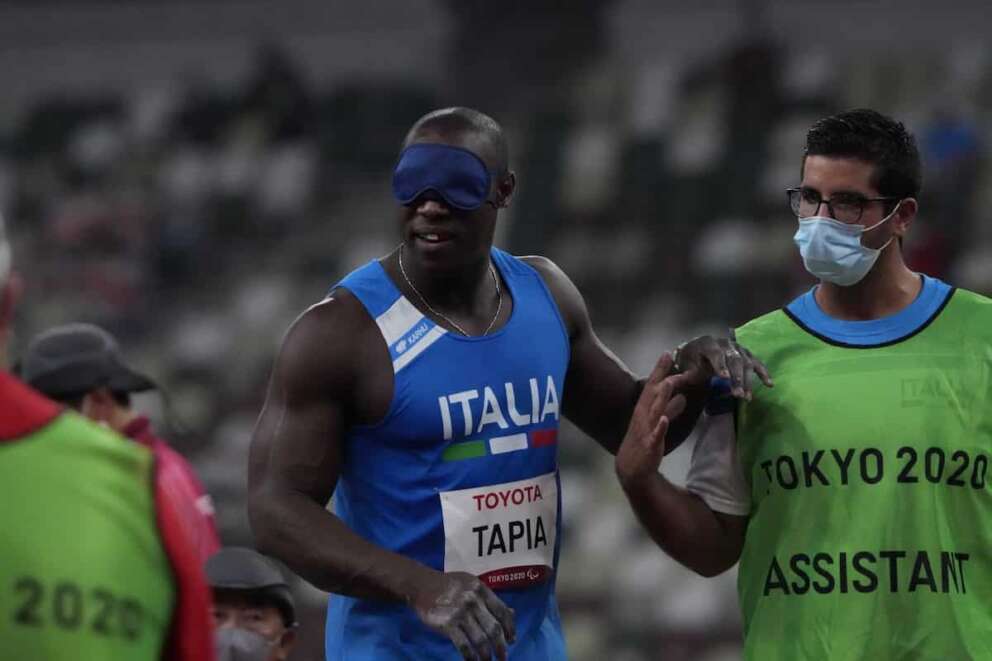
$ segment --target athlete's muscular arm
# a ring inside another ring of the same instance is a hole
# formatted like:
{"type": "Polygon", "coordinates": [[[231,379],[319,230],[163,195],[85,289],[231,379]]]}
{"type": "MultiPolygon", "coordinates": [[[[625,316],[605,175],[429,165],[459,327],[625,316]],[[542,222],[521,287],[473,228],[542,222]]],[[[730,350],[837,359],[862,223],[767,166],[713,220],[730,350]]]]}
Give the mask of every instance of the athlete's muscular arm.
{"type": "Polygon", "coordinates": [[[354,361],[358,315],[352,313],[350,302],[338,297],[309,308],[292,326],[285,339],[272,374],[266,401],[254,433],[250,454],[248,512],[260,550],[280,558],[315,585],[325,590],[354,596],[404,600],[411,592],[411,579],[421,570],[407,559],[386,552],[362,540],[325,509],[337,482],[342,460],[342,438],[355,409],[352,400],[358,377],[354,361]]]}
{"type": "Polygon", "coordinates": [[[669,482],[658,470],[665,451],[665,439],[671,420],[679,414],[682,405],[676,392],[684,375],[669,377],[672,366],[672,358],[666,353],[659,361],[647,382],[639,399],[626,434],[615,460],[616,472],[625,493],[638,518],[657,544],[673,558],[703,576],[715,576],[730,568],[740,557],[746,531],[747,517],[729,515],[713,511],[699,497],[669,482]]]}
{"type": "MultiPolygon", "coordinates": [[[[552,294],[566,327],[570,342],[570,360],[566,376],[563,400],[564,415],[611,453],[616,454],[646,379],[636,377],[598,338],[592,326],[588,310],[580,292],[564,272],[551,261],[543,257],[532,256],[522,258],[540,273],[552,294]]],[[[705,390],[687,385],[686,390],[692,394],[687,410],[679,418],[670,435],[669,450],[677,446],[691,431],[705,402],[705,390]]]]}
{"type": "Polygon", "coordinates": [[[569,336],[570,346],[570,359],[565,381],[563,400],[563,412],[569,419],[611,453],[616,453],[644,382],[631,372],[596,336],[582,295],[564,272],[546,257],[530,256],[522,259],[537,270],[544,280],[555,300],[569,336]]]}
{"type": "MultiPolygon", "coordinates": [[[[564,414],[609,451],[616,454],[646,380],[635,376],[596,336],[583,296],[565,273],[546,257],[531,256],[522,258],[540,273],[555,299],[569,335],[571,354],[565,385],[564,414]]],[[[707,399],[710,377],[715,375],[727,378],[734,397],[750,398],[750,372],[756,372],[767,386],[772,383],[764,365],[733,339],[702,336],[682,346],[680,361],[686,370],[686,378],[679,380],[679,393],[687,400],[684,410],[671,424],[665,451],[673,450],[691,433],[707,399]]]]}
{"type": "Polygon", "coordinates": [[[505,660],[506,640],[514,637],[512,611],[475,577],[464,573],[445,574],[368,542],[325,508],[340,476],[344,434],[350,425],[386,411],[375,404],[378,392],[368,382],[383,348],[368,339],[378,337],[378,331],[358,301],[349,292],[336,292],[334,296],[306,311],[289,330],[274,367],[267,398],[253,436],[249,464],[248,516],[260,550],[281,560],[320,589],[361,598],[401,601],[410,605],[427,625],[449,637],[466,658],[497,656],[505,660]]]}

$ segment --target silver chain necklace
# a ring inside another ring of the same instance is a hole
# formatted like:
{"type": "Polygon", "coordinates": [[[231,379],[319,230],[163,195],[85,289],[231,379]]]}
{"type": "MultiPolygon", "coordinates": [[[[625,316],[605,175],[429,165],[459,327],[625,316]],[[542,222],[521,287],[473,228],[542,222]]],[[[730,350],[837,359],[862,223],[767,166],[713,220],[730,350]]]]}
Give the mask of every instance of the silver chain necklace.
{"type": "MultiPolygon", "coordinates": [[[[425,297],[414,285],[405,270],[403,262],[403,254],[405,243],[401,243],[398,258],[400,270],[406,282],[409,286],[417,295],[429,311],[436,316],[441,318],[465,336],[471,335],[450,318],[432,307],[425,297]]],[[[501,311],[502,303],[502,292],[493,266],[490,260],[489,266],[489,270],[494,282],[498,301],[497,309],[491,321],[481,336],[487,335],[495,324],[501,311]]]]}

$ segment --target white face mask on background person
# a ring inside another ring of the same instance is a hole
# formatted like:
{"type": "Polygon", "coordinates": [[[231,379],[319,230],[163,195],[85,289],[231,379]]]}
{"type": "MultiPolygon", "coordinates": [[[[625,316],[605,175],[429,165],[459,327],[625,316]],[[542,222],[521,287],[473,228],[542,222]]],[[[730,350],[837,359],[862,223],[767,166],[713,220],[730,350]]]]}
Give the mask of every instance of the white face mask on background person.
{"type": "Polygon", "coordinates": [[[842,286],[851,286],[862,280],[871,269],[881,253],[893,240],[894,236],[878,249],[862,246],[861,235],[873,230],[892,218],[898,208],[898,203],[891,213],[874,225],[867,227],[857,224],[849,224],[824,216],[813,216],[799,219],[799,227],[793,238],[801,254],[806,270],[818,279],[842,286]]]}
{"type": "Polygon", "coordinates": [[[246,629],[234,628],[223,628],[215,630],[214,641],[217,661],[268,661],[276,643],[257,633],[246,629]]]}

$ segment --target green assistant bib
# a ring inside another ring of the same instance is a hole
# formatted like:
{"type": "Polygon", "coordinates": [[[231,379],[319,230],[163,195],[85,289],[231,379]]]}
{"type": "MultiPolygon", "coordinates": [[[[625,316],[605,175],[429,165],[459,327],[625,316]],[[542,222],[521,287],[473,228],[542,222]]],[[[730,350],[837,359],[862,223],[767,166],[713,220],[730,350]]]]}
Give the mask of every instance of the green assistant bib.
{"type": "MultiPolygon", "coordinates": [[[[792,660],[992,659],[992,343],[992,300],[928,279],[920,298],[931,297],[929,310],[904,334],[889,321],[838,323],[855,331],[848,342],[810,328],[796,304],[754,320],[738,330],[738,340],[766,362],[777,383],[773,389],[759,388],[753,401],[741,406],[736,424],[742,468],[751,486],[752,509],[739,574],[739,594],[744,618],[747,660],[792,660]]],[[[919,304],[906,314],[920,316],[919,304]]]]}
{"type": "Polygon", "coordinates": [[[0,482],[4,505],[0,509],[0,658],[22,661],[151,661],[160,659],[174,599],[170,566],[158,536],[153,496],[151,452],[68,412],[32,434],[0,443],[0,482]]]}

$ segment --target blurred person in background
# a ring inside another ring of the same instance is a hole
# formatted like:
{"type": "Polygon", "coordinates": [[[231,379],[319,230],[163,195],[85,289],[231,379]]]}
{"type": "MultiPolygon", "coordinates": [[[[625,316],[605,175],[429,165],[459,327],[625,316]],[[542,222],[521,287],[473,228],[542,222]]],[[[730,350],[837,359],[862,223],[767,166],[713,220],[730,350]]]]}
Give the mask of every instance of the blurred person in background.
{"type": "Polygon", "coordinates": [[[819,120],[808,130],[799,186],[787,192],[800,226],[794,238],[807,269],[820,284],[782,308],[753,320],[737,330],[736,337],[761,355],[778,378],[775,390],[758,390],[750,402],[714,396],[704,415],[685,490],[673,486],[657,472],[666,441],[657,424],[673,386],[644,394],[616,460],[617,474],[631,504],[657,544],[677,560],[706,577],[719,574],[740,560],[739,588],[747,659],[992,659],[992,610],[986,598],[992,588],[992,501],[988,473],[992,443],[992,409],[988,401],[992,376],[992,300],[906,268],[900,246],[917,215],[922,172],[916,142],[901,123],[871,110],[852,110],[819,120]]]}
{"type": "Polygon", "coordinates": [[[10,251],[0,218],[0,476],[5,502],[0,518],[4,532],[0,540],[0,635],[4,659],[135,661],[209,661],[213,654],[208,591],[201,566],[172,492],[155,479],[153,452],[139,444],[123,442],[116,434],[48,400],[6,371],[6,353],[15,305],[20,293],[19,280],[10,267],[10,251]]]}
{"type": "Polygon", "coordinates": [[[127,366],[124,361],[117,340],[105,330],[92,324],[72,323],[46,330],[33,338],[19,364],[19,374],[23,380],[46,396],[79,412],[90,419],[152,450],[156,458],[157,480],[161,488],[169,490],[180,505],[184,524],[202,560],[206,560],[220,548],[211,500],[189,463],[152,431],[150,419],[132,408],[131,393],[147,391],[157,388],[152,380],[127,366]]]}
{"type": "Polygon", "coordinates": [[[297,624],[295,603],[289,587],[280,571],[271,560],[251,549],[240,547],[225,547],[215,554],[205,563],[205,573],[213,595],[213,612],[217,661],[286,661],[295,645],[297,624]]]}
{"type": "MultiPolygon", "coordinates": [[[[487,115],[465,108],[449,108],[424,115],[409,131],[394,172],[393,190],[400,207],[403,242],[390,254],[351,273],[296,321],[284,340],[252,444],[249,472],[249,516],[260,549],[280,559],[316,586],[337,594],[328,603],[326,657],[355,659],[436,658],[564,659],[566,655],[554,590],[560,535],[557,431],[563,413],[612,453],[618,447],[643,384],[596,338],[582,295],[560,269],[544,257],[516,258],[492,246],[498,211],[507,205],[516,185],[502,128],[487,115]],[[336,515],[324,509],[333,494],[336,515]]],[[[765,369],[733,343],[704,336],[684,346],[679,355],[696,379],[683,378],[685,386],[705,384],[714,372],[733,378],[733,395],[745,398],[748,373],[765,369]]],[[[695,417],[687,414],[688,423],[673,436],[684,437],[695,417]]],[[[671,403],[674,410],[686,404],[681,394],[671,403]]],[[[705,397],[692,404],[697,415],[705,397]]]]}

